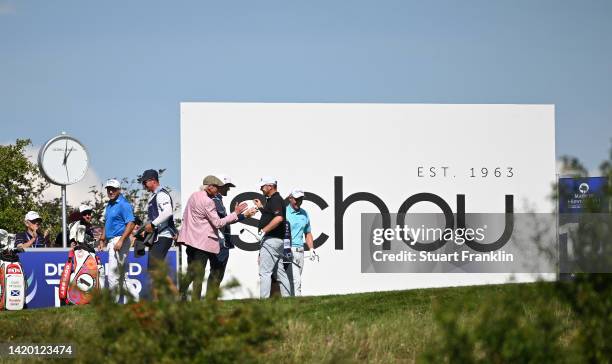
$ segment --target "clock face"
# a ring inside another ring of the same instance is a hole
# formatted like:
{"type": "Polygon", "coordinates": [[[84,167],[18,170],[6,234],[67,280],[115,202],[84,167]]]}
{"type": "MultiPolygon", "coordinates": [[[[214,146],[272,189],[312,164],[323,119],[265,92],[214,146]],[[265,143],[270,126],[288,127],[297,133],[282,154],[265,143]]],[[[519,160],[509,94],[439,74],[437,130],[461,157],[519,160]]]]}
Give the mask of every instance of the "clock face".
{"type": "Polygon", "coordinates": [[[43,174],[50,182],[60,185],[66,185],[73,184],[79,181],[84,177],[88,167],[88,157],[87,152],[83,145],[74,138],[65,135],[61,135],[48,141],[39,152],[38,161],[40,169],[43,174]]]}

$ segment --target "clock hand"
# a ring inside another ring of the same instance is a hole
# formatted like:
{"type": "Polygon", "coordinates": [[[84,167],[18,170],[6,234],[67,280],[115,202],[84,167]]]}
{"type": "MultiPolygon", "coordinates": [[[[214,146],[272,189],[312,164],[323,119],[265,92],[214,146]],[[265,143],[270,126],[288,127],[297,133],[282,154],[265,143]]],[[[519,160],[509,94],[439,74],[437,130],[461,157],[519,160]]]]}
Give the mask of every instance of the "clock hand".
{"type": "Polygon", "coordinates": [[[66,156],[65,155],[64,164],[68,163],[67,162],[67,160],[69,156],[74,149],[74,147],[72,147],[68,152],[66,156]]]}
{"type": "Polygon", "coordinates": [[[67,141],[66,139],[65,148],[63,163],[61,164],[66,165],[67,157],[67,141]]]}

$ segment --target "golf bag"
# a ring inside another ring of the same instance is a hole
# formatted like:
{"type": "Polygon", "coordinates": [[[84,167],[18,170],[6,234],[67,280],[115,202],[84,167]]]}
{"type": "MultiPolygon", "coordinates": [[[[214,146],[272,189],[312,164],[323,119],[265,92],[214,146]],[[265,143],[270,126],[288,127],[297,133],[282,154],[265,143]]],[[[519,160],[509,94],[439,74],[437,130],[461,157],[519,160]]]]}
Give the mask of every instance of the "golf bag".
{"type": "Polygon", "coordinates": [[[137,219],[137,225],[141,225],[140,226],[139,230],[134,234],[135,238],[134,245],[134,252],[135,256],[144,256],[146,247],[151,247],[155,241],[156,235],[156,231],[148,234],[145,230],[146,225],[150,222],[146,221],[143,223],[137,219]]]}
{"type": "Polygon", "coordinates": [[[292,263],[293,259],[293,256],[291,248],[292,239],[290,223],[289,222],[285,220],[284,222],[285,232],[284,230],[283,249],[283,263],[288,264],[292,263]]]}
{"type": "Polygon", "coordinates": [[[0,310],[23,310],[26,306],[26,292],[27,286],[22,267],[20,263],[18,253],[24,250],[14,248],[14,235],[10,234],[3,230],[0,230],[0,310]]]}
{"type": "Polygon", "coordinates": [[[86,227],[76,222],[70,229],[70,241],[75,241],[77,245],[70,250],[68,258],[61,275],[59,289],[58,293],[60,301],[67,304],[82,305],[90,303],[93,297],[93,293],[104,287],[104,268],[97,256],[91,240],[86,237],[85,231],[86,227]]]}

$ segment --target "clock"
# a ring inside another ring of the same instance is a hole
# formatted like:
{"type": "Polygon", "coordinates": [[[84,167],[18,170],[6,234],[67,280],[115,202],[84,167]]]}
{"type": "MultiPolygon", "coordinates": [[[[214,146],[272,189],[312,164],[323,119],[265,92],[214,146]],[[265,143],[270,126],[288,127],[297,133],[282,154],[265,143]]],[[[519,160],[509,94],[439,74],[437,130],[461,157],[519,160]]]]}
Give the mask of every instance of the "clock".
{"type": "Polygon", "coordinates": [[[78,140],[63,133],[51,139],[40,149],[38,156],[38,162],[40,170],[44,177],[50,182],[57,185],[69,185],[78,182],[84,177],[88,167],[88,154],[86,149],[78,140]]]}

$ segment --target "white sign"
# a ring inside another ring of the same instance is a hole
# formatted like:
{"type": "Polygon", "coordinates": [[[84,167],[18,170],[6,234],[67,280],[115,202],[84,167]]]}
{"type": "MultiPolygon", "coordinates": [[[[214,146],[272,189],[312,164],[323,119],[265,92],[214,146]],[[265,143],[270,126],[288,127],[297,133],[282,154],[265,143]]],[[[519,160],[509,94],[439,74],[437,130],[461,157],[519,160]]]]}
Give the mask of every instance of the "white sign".
{"type": "MultiPolygon", "coordinates": [[[[253,103],[181,103],[181,194],[183,207],[191,194],[198,189],[207,174],[228,173],[236,186],[225,200],[226,208],[239,194],[260,192],[256,181],[262,176],[274,176],[279,182],[278,189],[285,198],[293,188],[299,188],[320,198],[316,202],[305,201],[302,207],[310,214],[314,238],[326,241],[317,250],[320,262],[306,261],[303,273],[302,293],[306,295],[336,294],[372,291],[506,282],[510,277],[506,274],[452,274],[360,273],[360,214],[378,212],[381,208],[395,214],[406,199],[420,193],[436,194],[456,212],[458,195],[465,195],[465,210],[469,213],[503,213],[507,207],[506,195],[512,196],[514,212],[551,212],[552,206],[548,199],[555,176],[555,130],[553,105],[445,105],[423,104],[275,104],[253,103]]],[[[243,290],[234,293],[233,297],[259,296],[257,252],[236,248],[231,251],[225,280],[233,276],[242,284],[243,290]]],[[[440,212],[440,206],[420,200],[410,208],[410,212],[440,212]]],[[[238,234],[244,223],[232,224],[232,234],[238,236],[249,246],[254,240],[250,235],[238,234]]],[[[523,276],[519,280],[534,279],[523,276]]]]}

